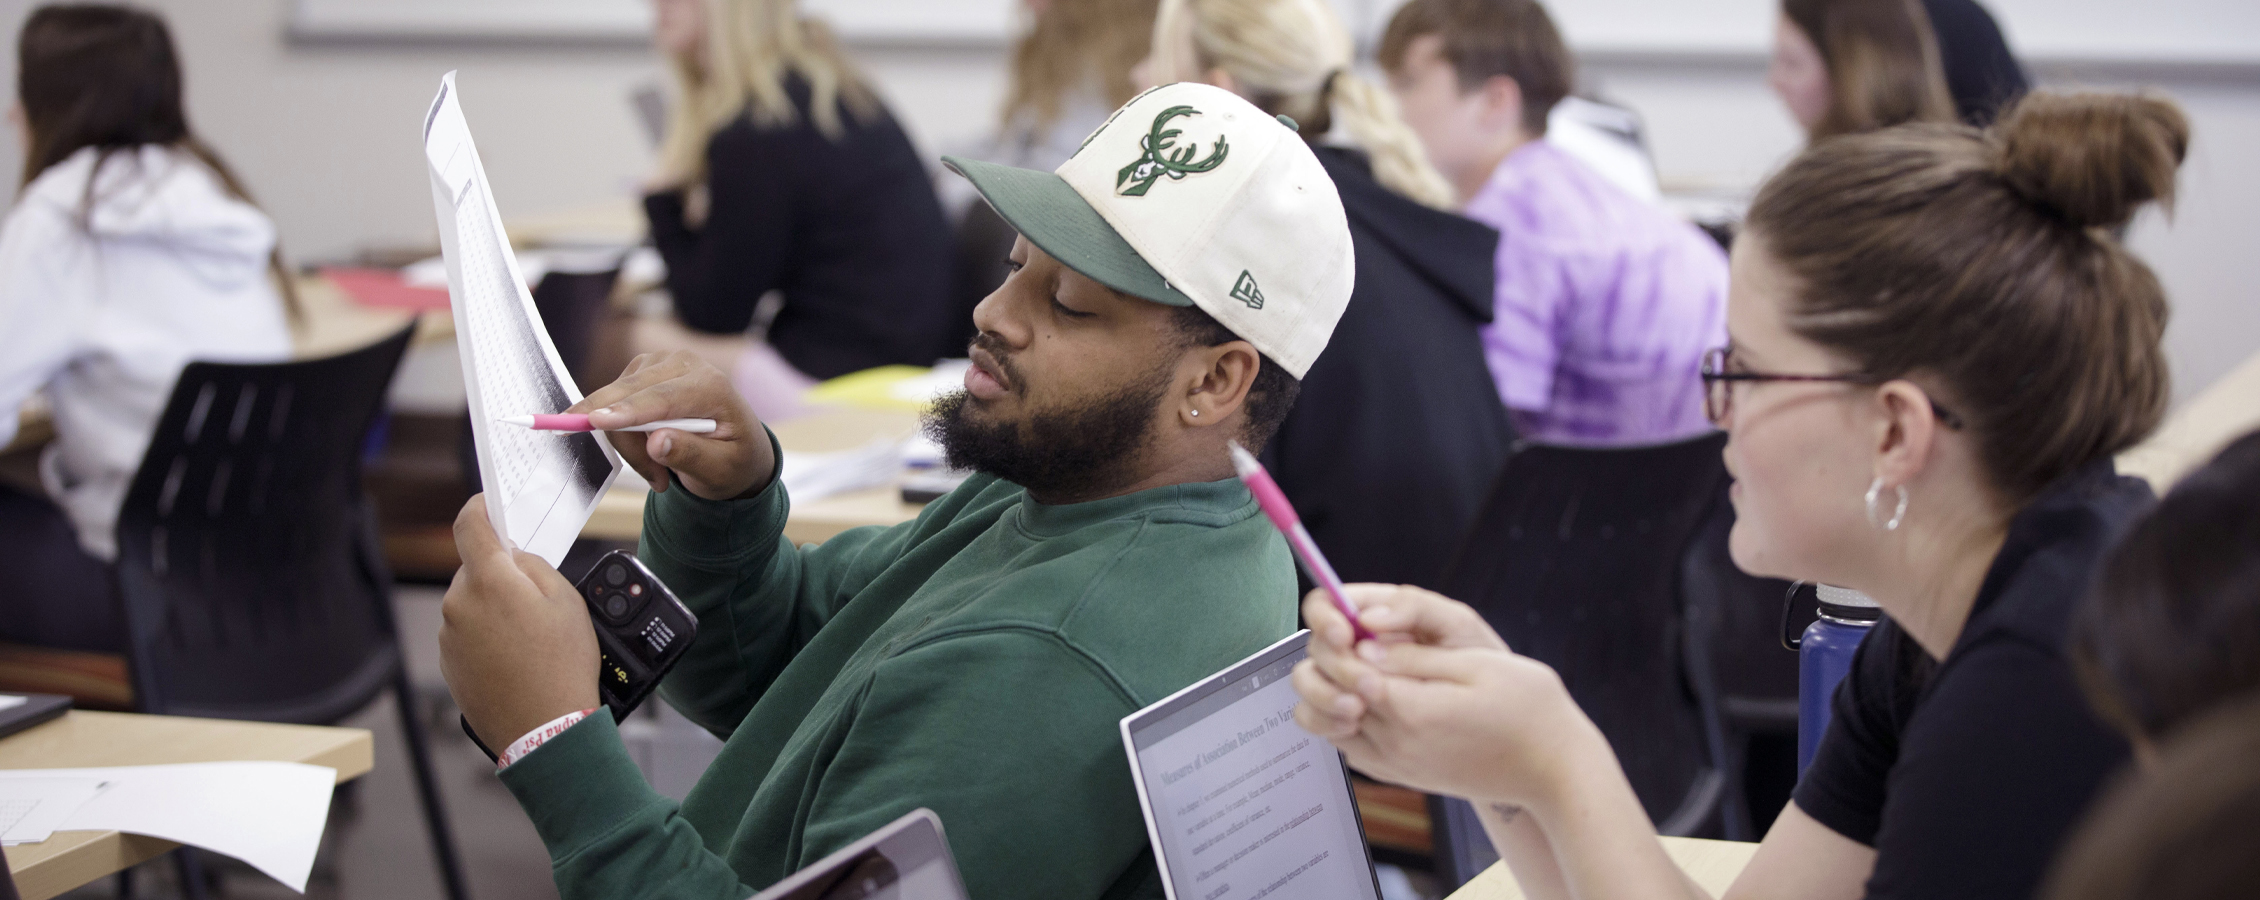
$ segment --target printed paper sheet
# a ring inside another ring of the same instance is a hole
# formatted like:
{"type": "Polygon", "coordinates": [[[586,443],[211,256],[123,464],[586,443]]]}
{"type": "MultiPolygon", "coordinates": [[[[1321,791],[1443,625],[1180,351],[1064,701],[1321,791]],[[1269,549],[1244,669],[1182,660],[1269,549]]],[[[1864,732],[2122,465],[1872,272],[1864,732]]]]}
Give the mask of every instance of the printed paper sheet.
{"type": "Polygon", "coordinates": [[[582,398],[551,341],[510,247],[459,101],[454,72],[448,72],[426,118],[424,142],[483,487],[491,520],[506,538],[557,566],[623,465],[614,449],[596,434],[539,432],[499,423],[497,417],[561,412],[582,398]]]}

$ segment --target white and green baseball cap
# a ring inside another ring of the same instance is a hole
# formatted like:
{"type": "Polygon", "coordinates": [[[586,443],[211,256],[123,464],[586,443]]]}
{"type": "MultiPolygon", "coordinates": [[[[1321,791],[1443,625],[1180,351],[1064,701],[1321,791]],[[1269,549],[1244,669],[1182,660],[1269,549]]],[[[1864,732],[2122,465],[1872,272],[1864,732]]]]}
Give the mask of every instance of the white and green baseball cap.
{"type": "Polygon", "coordinates": [[[1020,234],[1064,265],[1116,290],[1165,305],[1199,307],[1299,380],[1325,347],[1351,295],[1355,262],[1346,217],[1333,182],[1290,123],[1221,88],[1183,82],[1147,90],[1114,113],[1065,164],[1048,173],[944,156],[1020,234]]]}

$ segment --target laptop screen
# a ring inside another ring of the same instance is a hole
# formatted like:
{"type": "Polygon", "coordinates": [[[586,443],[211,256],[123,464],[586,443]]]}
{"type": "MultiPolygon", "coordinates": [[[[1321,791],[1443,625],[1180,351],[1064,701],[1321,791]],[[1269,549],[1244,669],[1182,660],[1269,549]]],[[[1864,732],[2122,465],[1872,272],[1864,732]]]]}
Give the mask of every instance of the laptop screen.
{"type": "Polygon", "coordinates": [[[1378,900],[1378,890],[1346,772],[1336,749],[1294,723],[1292,712],[1298,698],[1289,681],[1290,670],[1305,656],[1309,632],[1302,631],[1122,721],[1123,732],[1149,828],[1171,900],[1253,900],[1270,897],[1316,900],[1378,900]]]}

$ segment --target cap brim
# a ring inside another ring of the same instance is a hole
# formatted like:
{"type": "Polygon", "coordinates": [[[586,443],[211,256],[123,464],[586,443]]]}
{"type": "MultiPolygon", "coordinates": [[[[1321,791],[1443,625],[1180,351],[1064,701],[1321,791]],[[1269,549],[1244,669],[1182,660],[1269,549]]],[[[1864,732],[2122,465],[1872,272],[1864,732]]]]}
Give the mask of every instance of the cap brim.
{"type": "Polygon", "coordinates": [[[1193,306],[1193,299],[1170,286],[1102,216],[1059,175],[946,155],[943,164],[967,178],[984,199],[1020,234],[1067,267],[1120,292],[1170,306],[1193,306]]]}

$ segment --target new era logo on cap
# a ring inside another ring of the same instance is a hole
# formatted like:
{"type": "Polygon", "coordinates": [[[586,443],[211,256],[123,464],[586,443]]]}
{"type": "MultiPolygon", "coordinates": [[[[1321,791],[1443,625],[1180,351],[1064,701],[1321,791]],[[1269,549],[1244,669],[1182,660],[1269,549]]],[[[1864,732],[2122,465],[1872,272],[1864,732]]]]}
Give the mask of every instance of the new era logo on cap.
{"type": "Polygon", "coordinates": [[[1252,309],[1263,309],[1264,298],[1260,288],[1250,272],[1243,270],[1239,278],[1235,283],[1230,293],[1232,298],[1240,301],[1252,309]]]}
{"type": "Polygon", "coordinates": [[[1053,174],[949,157],[944,162],[967,177],[1004,219],[1060,263],[1116,290],[1168,305],[1196,305],[1298,379],[1325,347],[1348,301],[1354,276],[1353,252],[1346,217],[1331,179],[1291,124],[1218,87],[1182,82],[1149,90],[1119,109],[1053,174]]]}

